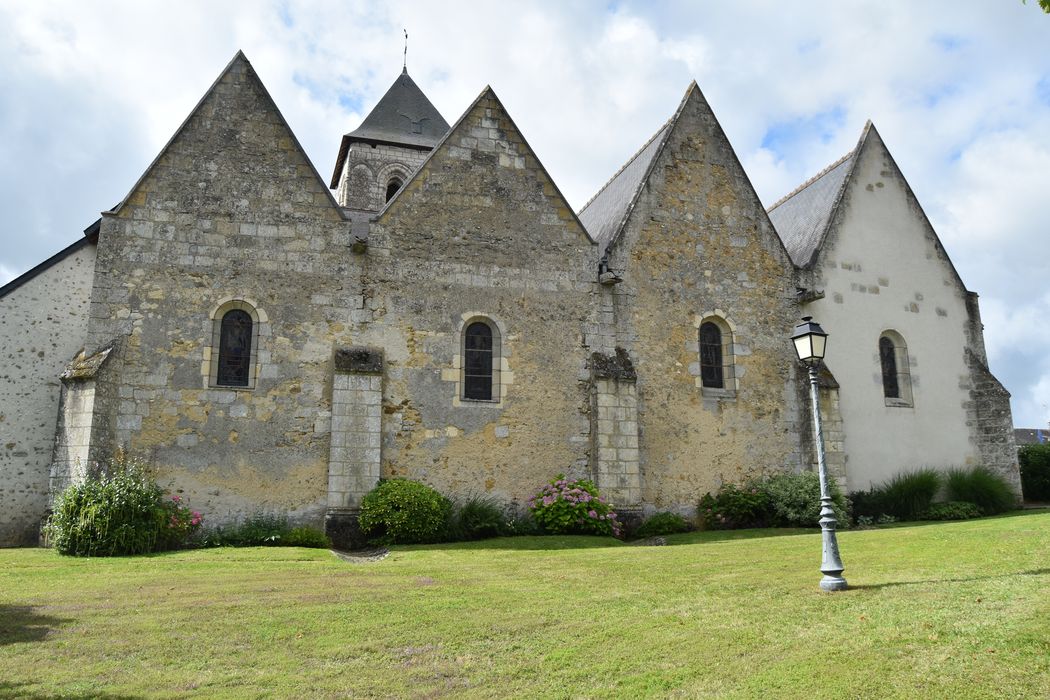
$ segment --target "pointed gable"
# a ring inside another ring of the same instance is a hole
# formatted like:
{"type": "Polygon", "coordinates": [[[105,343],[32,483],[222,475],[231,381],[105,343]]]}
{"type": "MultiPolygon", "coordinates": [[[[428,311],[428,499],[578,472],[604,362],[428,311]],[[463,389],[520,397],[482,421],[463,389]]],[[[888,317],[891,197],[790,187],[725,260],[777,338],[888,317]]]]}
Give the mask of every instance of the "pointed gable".
{"type": "Polygon", "coordinates": [[[689,187],[679,195],[685,198],[702,197],[708,208],[704,216],[713,219],[724,218],[723,208],[731,203],[730,211],[758,211],[753,229],[761,237],[783,253],[783,244],[775,234],[754,189],[733,148],[696,82],[692,81],[674,115],[657,133],[586,206],[580,217],[595,227],[595,236],[600,232],[604,249],[609,250],[616,246],[628,228],[639,198],[655,180],[664,180],[660,168],[687,167],[693,171],[685,176],[689,187]],[[597,207],[594,215],[588,211],[597,207]]]}
{"type": "Polygon", "coordinates": [[[107,214],[121,215],[126,205],[146,206],[154,189],[163,188],[155,197],[165,199],[165,208],[202,214],[212,212],[221,217],[236,208],[238,217],[252,218],[253,213],[285,212],[289,201],[314,210],[322,218],[343,221],[345,217],[288,124],[243,52],[239,50],[123,200],[107,214]]]}
{"type": "MultiPolygon", "coordinates": [[[[593,241],[491,87],[486,87],[400,190],[376,217],[379,224],[406,234],[421,227],[426,228],[429,243],[451,247],[460,246],[491,251],[493,258],[507,258],[530,249],[542,238],[551,252],[567,247],[591,246],[593,241]]],[[[395,246],[411,246],[403,235],[400,243],[392,242],[395,246]]]]}

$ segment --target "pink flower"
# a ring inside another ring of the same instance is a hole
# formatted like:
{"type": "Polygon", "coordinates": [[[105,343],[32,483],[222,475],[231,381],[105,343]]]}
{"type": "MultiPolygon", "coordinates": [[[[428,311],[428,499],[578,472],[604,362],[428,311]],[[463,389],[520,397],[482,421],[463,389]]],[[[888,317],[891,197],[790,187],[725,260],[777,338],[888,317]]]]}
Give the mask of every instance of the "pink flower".
{"type": "Polygon", "coordinates": [[[176,503],[179,503],[181,500],[180,496],[176,494],[175,494],[171,496],[171,500],[176,503]]]}
{"type": "Polygon", "coordinates": [[[588,511],[588,516],[593,519],[597,519],[597,513],[593,509],[588,511]]]}

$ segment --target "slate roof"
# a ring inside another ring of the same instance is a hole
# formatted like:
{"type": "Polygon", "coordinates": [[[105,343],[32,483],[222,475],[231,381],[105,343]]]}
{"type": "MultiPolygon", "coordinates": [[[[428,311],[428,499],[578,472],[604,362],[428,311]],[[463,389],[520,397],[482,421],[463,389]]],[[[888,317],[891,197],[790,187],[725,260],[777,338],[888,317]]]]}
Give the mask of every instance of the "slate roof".
{"type": "Polygon", "coordinates": [[[1016,445],[1045,444],[1050,442],[1050,430],[1036,428],[1034,429],[1014,428],[1014,434],[1016,445]]]}
{"type": "Polygon", "coordinates": [[[811,264],[822,241],[844,186],[852,169],[856,151],[852,151],[845,156],[829,166],[768,209],[768,214],[792,261],[796,266],[805,267],[811,264]]]}
{"type": "Polygon", "coordinates": [[[405,69],[356,130],[346,134],[353,139],[385,141],[404,144],[433,147],[449,129],[449,125],[430,101],[409,75],[405,69]]]}
{"type": "Polygon", "coordinates": [[[331,183],[331,188],[336,188],[351,143],[357,141],[372,143],[387,143],[431,150],[449,130],[450,126],[418,86],[404,69],[384,95],[366,117],[359,127],[345,135],[342,140],[331,183]]]}
{"type": "Polygon", "coordinates": [[[579,213],[579,218],[592,238],[601,246],[603,252],[619,230],[656,156],[659,152],[672,123],[673,119],[665,123],[584,206],[579,213]]]}

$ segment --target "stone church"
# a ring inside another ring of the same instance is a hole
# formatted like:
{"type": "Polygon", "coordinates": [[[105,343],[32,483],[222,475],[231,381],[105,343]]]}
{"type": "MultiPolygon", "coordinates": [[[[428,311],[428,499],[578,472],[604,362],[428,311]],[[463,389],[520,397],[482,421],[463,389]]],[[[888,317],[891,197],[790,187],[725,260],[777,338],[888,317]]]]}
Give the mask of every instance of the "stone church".
{"type": "Polygon", "coordinates": [[[341,534],[379,478],[402,476],[426,482],[454,498],[484,493],[516,508],[557,473],[590,477],[625,514],[675,509],[690,515],[702,493],[758,473],[812,468],[815,459],[805,377],[788,339],[799,316],[812,315],[831,333],[821,387],[830,468],[846,489],[864,489],[910,467],[985,464],[1019,484],[1008,395],[988,369],[976,294],[967,290],[875,127],[867,124],[854,150],[766,211],[698,86],[691,83],[674,113],[579,212],[572,209],[493,90],[487,86],[451,127],[405,71],[357,128],[342,137],[331,181],[322,180],[246,57],[238,53],[127,195],[67,248],[0,289],[0,545],[35,543],[51,496],[119,448],[156,466],[162,483],[183,494],[211,525],[270,511],[341,534]]]}

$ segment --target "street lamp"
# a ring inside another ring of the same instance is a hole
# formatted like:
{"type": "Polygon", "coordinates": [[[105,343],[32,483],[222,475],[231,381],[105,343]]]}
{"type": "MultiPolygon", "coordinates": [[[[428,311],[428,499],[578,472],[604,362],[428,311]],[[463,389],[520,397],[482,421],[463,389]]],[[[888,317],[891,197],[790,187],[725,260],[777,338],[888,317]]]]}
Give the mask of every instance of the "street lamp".
{"type": "Polygon", "coordinates": [[[818,382],[818,368],[824,356],[828,334],[807,315],[795,328],[791,338],[800,361],[808,367],[816,448],[817,452],[821,507],[819,520],[822,530],[822,542],[823,546],[821,571],[825,575],[820,582],[820,588],[825,591],[845,590],[848,586],[846,581],[841,575],[844,569],[839,553],[836,532],[837,520],[834,515],[830,493],[819,405],[818,382]]]}

